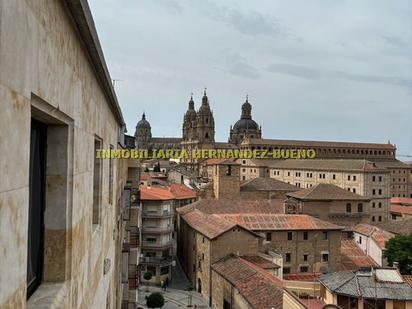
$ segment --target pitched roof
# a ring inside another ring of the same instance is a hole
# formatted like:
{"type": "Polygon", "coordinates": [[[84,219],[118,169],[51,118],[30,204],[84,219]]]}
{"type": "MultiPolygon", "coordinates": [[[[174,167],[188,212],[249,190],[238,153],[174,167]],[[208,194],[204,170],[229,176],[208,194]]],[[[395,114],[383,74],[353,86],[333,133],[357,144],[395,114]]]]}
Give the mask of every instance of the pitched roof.
{"type": "Polygon", "coordinates": [[[295,192],[287,193],[287,196],[292,197],[299,199],[306,200],[360,200],[364,201],[369,199],[365,197],[331,184],[320,183],[310,188],[305,189],[295,192]]]}
{"type": "Polygon", "coordinates": [[[222,259],[212,265],[212,269],[219,274],[233,285],[245,299],[249,303],[252,308],[259,309],[275,308],[279,309],[283,308],[283,288],[282,281],[266,271],[250,263],[241,257],[230,255],[222,259]]]}
{"type": "Polygon", "coordinates": [[[361,223],[353,227],[353,230],[356,232],[372,238],[375,242],[381,249],[385,249],[385,242],[395,236],[394,234],[384,230],[376,226],[370,225],[365,223],[361,223]]]}
{"type": "Polygon", "coordinates": [[[377,167],[375,163],[366,160],[344,159],[288,159],[286,160],[278,160],[271,163],[270,167],[276,169],[288,169],[311,170],[340,171],[385,171],[389,173],[389,170],[382,168],[377,167]]]}
{"type": "Polygon", "coordinates": [[[390,212],[393,213],[399,214],[412,215],[412,206],[402,206],[391,204],[390,207],[390,212]]]}
{"type": "Polygon", "coordinates": [[[411,286],[412,288],[412,275],[404,275],[402,276],[404,280],[404,281],[408,283],[410,287],[411,286]]]}
{"type": "Polygon", "coordinates": [[[404,218],[406,219],[398,220],[388,220],[388,222],[379,224],[379,227],[394,234],[404,235],[406,236],[412,234],[412,218],[404,218]]]}
{"type": "Polygon", "coordinates": [[[278,146],[286,146],[317,147],[321,147],[344,148],[348,147],[353,148],[372,148],[390,150],[394,150],[397,148],[393,145],[388,143],[364,143],[348,142],[326,141],[316,141],[294,140],[290,140],[268,139],[262,139],[251,138],[243,140],[242,144],[271,145],[278,146]]]}
{"type": "Polygon", "coordinates": [[[174,199],[174,195],[166,188],[151,186],[140,185],[140,197],[142,201],[155,200],[172,200],[174,199]]]}
{"type": "Polygon", "coordinates": [[[396,168],[403,169],[403,168],[407,169],[411,169],[412,167],[409,165],[405,163],[395,159],[394,160],[384,161],[377,161],[376,163],[378,167],[387,168],[396,168]]]}
{"type": "Polygon", "coordinates": [[[299,273],[295,274],[284,274],[283,277],[284,280],[297,281],[312,282],[317,281],[317,280],[321,274],[322,273],[299,273]]]}
{"type": "Polygon", "coordinates": [[[378,266],[376,262],[370,257],[358,246],[354,240],[344,239],[346,240],[341,240],[341,270],[356,270],[362,267],[374,267],[378,266]]]}
{"type": "Polygon", "coordinates": [[[262,257],[258,255],[246,255],[241,258],[263,269],[276,269],[280,268],[280,266],[274,263],[269,260],[262,257]]]}
{"type": "Polygon", "coordinates": [[[259,177],[248,180],[241,184],[240,189],[241,192],[265,191],[286,191],[290,192],[299,190],[299,188],[295,186],[279,180],[273,178],[265,177],[259,177]]]}
{"type": "Polygon", "coordinates": [[[392,204],[401,205],[412,205],[412,198],[393,197],[390,199],[390,203],[392,204]]]}
{"type": "Polygon", "coordinates": [[[330,290],[337,294],[345,295],[358,298],[371,299],[407,300],[412,300],[412,288],[404,281],[396,269],[367,269],[363,270],[338,272],[321,275],[319,281],[330,290]],[[380,277],[385,278],[385,281],[379,280],[380,277]]]}
{"type": "Polygon", "coordinates": [[[186,199],[192,199],[197,197],[197,195],[195,191],[189,188],[185,185],[178,184],[174,183],[173,183],[171,184],[170,185],[170,192],[174,195],[175,199],[179,200],[186,199]]]}
{"type": "Polygon", "coordinates": [[[308,215],[282,214],[241,214],[218,214],[218,216],[224,219],[241,225],[251,230],[257,231],[268,230],[266,231],[283,230],[342,230],[345,228],[335,224],[312,217],[308,215]]]}
{"type": "Polygon", "coordinates": [[[196,202],[177,209],[179,213],[183,214],[194,209],[197,209],[205,213],[213,214],[213,213],[217,214],[246,213],[254,213],[258,214],[267,213],[284,213],[283,200],[281,199],[261,200],[221,199],[203,199],[196,202]]]}

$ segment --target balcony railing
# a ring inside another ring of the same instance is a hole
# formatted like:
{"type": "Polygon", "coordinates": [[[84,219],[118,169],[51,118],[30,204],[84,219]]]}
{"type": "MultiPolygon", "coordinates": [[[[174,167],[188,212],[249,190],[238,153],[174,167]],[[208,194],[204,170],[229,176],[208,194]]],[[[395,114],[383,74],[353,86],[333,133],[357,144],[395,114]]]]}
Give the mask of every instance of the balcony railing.
{"type": "Polygon", "coordinates": [[[173,259],[171,256],[166,256],[168,257],[142,257],[139,259],[139,263],[142,264],[149,265],[147,264],[154,265],[159,265],[168,264],[172,263],[173,259]]]}
{"type": "Polygon", "coordinates": [[[154,242],[142,241],[141,243],[141,247],[143,248],[156,249],[160,249],[167,248],[172,246],[172,241],[162,242],[154,242]]]}
{"type": "Polygon", "coordinates": [[[129,242],[131,248],[136,248],[139,246],[140,240],[140,231],[138,227],[132,226],[130,227],[129,236],[130,234],[129,239],[130,239],[129,242]]]}
{"type": "Polygon", "coordinates": [[[169,211],[162,211],[164,212],[158,211],[148,211],[143,210],[142,215],[143,218],[168,218],[172,216],[172,213],[169,211]]]}
{"type": "Polygon", "coordinates": [[[129,264],[128,275],[129,290],[134,290],[137,288],[138,284],[138,266],[135,264],[129,264]]]}
{"type": "Polygon", "coordinates": [[[143,226],[142,229],[142,233],[151,234],[162,234],[171,233],[173,232],[173,228],[169,226],[163,226],[151,227],[143,226]]]}

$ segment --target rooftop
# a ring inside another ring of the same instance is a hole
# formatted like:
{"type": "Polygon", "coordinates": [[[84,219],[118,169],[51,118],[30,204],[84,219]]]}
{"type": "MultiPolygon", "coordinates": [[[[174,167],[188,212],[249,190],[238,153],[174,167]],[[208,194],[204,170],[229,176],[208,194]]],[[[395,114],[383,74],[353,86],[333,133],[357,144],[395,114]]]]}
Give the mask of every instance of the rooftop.
{"type": "Polygon", "coordinates": [[[378,266],[374,260],[370,257],[358,246],[354,240],[341,240],[341,270],[356,270],[362,267],[373,267],[378,266]]]}
{"type": "Polygon", "coordinates": [[[390,207],[390,211],[391,213],[407,215],[412,215],[412,206],[402,206],[391,204],[390,207]]]}
{"type": "Polygon", "coordinates": [[[393,204],[400,205],[405,205],[403,206],[411,205],[412,207],[412,198],[395,197],[392,197],[390,201],[392,205],[393,204]]]}
{"type": "Polygon", "coordinates": [[[406,219],[398,220],[389,220],[388,222],[379,224],[379,227],[394,234],[404,235],[408,235],[412,234],[412,218],[404,218],[406,219]]]}
{"type": "Polygon", "coordinates": [[[141,185],[140,188],[140,197],[142,201],[148,201],[152,200],[159,201],[168,200],[172,200],[175,198],[173,194],[166,188],[161,187],[149,186],[141,185]]]}
{"type": "Polygon", "coordinates": [[[321,183],[323,184],[318,184],[310,188],[305,189],[295,192],[288,193],[287,196],[303,200],[362,200],[360,201],[370,200],[362,196],[352,192],[331,184],[327,184],[321,183]]]}
{"type": "Polygon", "coordinates": [[[365,269],[354,271],[347,271],[325,274],[320,276],[319,280],[324,286],[335,293],[352,297],[368,299],[410,300],[412,300],[412,288],[404,281],[399,273],[396,269],[390,269],[379,268],[375,269],[365,269]]]}
{"type": "Polygon", "coordinates": [[[385,242],[395,236],[394,234],[384,230],[376,226],[370,225],[365,223],[361,223],[353,227],[354,232],[365,235],[366,236],[371,237],[380,248],[383,249],[385,248],[385,242]]]}
{"type": "Polygon", "coordinates": [[[286,191],[290,192],[299,190],[299,188],[295,186],[282,181],[267,177],[258,177],[253,179],[248,180],[241,184],[240,189],[241,192],[264,191],[286,191]]]}
{"type": "Polygon", "coordinates": [[[385,172],[389,173],[389,171],[384,168],[379,168],[375,163],[365,160],[343,159],[289,159],[285,160],[281,160],[273,161],[270,165],[271,168],[276,169],[294,169],[298,170],[337,171],[358,171],[356,172],[375,171],[385,172]]]}
{"type": "Polygon", "coordinates": [[[243,259],[263,269],[276,269],[280,268],[280,266],[258,255],[249,255],[247,256],[242,256],[242,260],[243,259]]]}
{"type": "Polygon", "coordinates": [[[212,265],[212,269],[219,274],[233,285],[245,299],[249,303],[252,308],[261,309],[274,308],[279,309],[283,308],[283,286],[282,281],[266,271],[254,265],[243,258],[233,255],[229,255],[212,265]]]}
{"type": "Polygon", "coordinates": [[[179,200],[188,199],[193,199],[197,197],[197,195],[195,191],[189,188],[185,185],[173,183],[171,184],[170,185],[170,192],[174,195],[175,199],[179,200]]]}
{"type": "Polygon", "coordinates": [[[347,142],[325,141],[316,141],[294,140],[290,140],[268,139],[262,139],[251,138],[243,140],[242,145],[262,145],[285,146],[295,146],[308,147],[321,147],[344,148],[349,147],[362,149],[369,148],[389,150],[395,150],[396,148],[395,146],[389,143],[365,143],[347,142]]]}

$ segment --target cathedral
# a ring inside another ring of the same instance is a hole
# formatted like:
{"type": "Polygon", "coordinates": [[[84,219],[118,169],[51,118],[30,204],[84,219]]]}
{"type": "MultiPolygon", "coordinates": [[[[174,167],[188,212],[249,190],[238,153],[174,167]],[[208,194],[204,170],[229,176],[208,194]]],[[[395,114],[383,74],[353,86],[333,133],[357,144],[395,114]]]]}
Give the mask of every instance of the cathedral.
{"type": "Polygon", "coordinates": [[[241,117],[230,129],[228,143],[215,142],[215,125],[213,113],[210,106],[208,97],[205,88],[199,109],[196,112],[195,103],[192,95],[189,101],[187,110],[183,117],[182,132],[182,138],[164,137],[152,137],[150,124],[146,119],[146,115],[142,114],[142,119],[137,123],[134,137],[135,139],[135,147],[139,149],[179,149],[184,148],[189,151],[197,149],[209,149],[216,148],[223,149],[230,148],[234,149],[239,147],[241,142],[244,138],[261,138],[261,127],[253,120],[251,115],[252,107],[247,97],[241,108],[241,117]]]}

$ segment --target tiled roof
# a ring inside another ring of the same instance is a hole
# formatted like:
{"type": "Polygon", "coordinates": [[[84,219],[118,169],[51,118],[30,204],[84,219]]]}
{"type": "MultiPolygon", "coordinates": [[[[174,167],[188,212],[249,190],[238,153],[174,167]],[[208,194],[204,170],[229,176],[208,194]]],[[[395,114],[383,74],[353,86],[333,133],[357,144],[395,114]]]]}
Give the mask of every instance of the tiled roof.
{"type": "Polygon", "coordinates": [[[317,280],[321,274],[322,273],[301,273],[297,274],[284,274],[283,277],[284,280],[297,281],[312,282],[317,281],[317,280]]]}
{"type": "Polygon", "coordinates": [[[412,215],[412,206],[402,206],[391,204],[390,207],[390,212],[393,213],[399,214],[412,215]]]}
{"type": "Polygon", "coordinates": [[[347,239],[341,241],[341,270],[356,270],[362,267],[373,267],[378,266],[374,260],[370,257],[358,246],[354,240],[345,240],[347,239]]]}
{"type": "Polygon", "coordinates": [[[259,309],[275,308],[279,309],[283,308],[283,286],[281,280],[261,268],[257,267],[240,257],[230,255],[212,265],[212,269],[219,274],[233,285],[245,299],[249,303],[252,308],[259,309]]]}
{"type": "Polygon", "coordinates": [[[218,214],[219,217],[241,225],[253,231],[261,231],[265,230],[269,231],[280,230],[342,230],[343,227],[306,215],[284,214],[218,214]]]}
{"type": "Polygon", "coordinates": [[[412,218],[404,218],[406,219],[398,220],[388,220],[388,222],[379,224],[379,227],[384,230],[388,231],[395,234],[404,235],[408,235],[412,234],[412,218]]]}
{"type": "Polygon", "coordinates": [[[347,142],[325,141],[315,141],[293,140],[289,140],[267,139],[256,139],[250,138],[252,139],[247,139],[241,144],[262,145],[285,146],[316,147],[321,147],[344,148],[348,147],[353,148],[372,148],[390,150],[394,150],[396,149],[394,145],[383,143],[382,144],[378,143],[363,143],[347,142]]]}
{"type": "Polygon", "coordinates": [[[170,190],[173,195],[174,195],[175,199],[179,200],[186,199],[192,199],[197,197],[197,195],[195,191],[189,188],[185,185],[183,185],[179,184],[174,183],[170,184],[170,190]]]}
{"type": "Polygon", "coordinates": [[[358,194],[352,192],[331,184],[326,184],[322,183],[314,186],[310,188],[304,189],[296,192],[288,193],[287,196],[293,197],[298,199],[307,200],[360,200],[364,201],[368,199],[358,194]]]}
{"type": "MultiPolygon", "coordinates": [[[[337,294],[350,296],[355,298],[372,299],[405,300],[412,300],[412,289],[406,282],[386,281],[381,281],[376,279],[378,273],[380,269],[371,269],[369,270],[348,271],[324,274],[319,279],[320,282],[330,290],[337,294]]],[[[392,269],[393,277],[397,276],[401,277],[396,269],[392,269]]]]}
{"type": "Polygon", "coordinates": [[[412,288],[412,275],[404,275],[402,276],[405,282],[409,284],[409,286],[411,286],[412,288]]]}
{"type": "Polygon", "coordinates": [[[295,186],[282,181],[267,177],[258,177],[253,179],[248,180],[241,184],[240,189],[241,192],[262,191],[286,191],[290,192],[299,190],[299,188],[295,186]]]}
{"type": "Polygon", "coordinates": [[[378,167],[387,168],[392,168],[407,169],[411,169],[412,167],[409,165],[398,160],[394,159],[395,160],[383,161],[376,161],[376,163],[378,167]]]}
{"type": "Polygon", "coordinates": [[[289,159],[285,160],[279,160],[271,162],[271,168],[278,169],[314,170],[335,171],[387,171],[389,174],[389,170],[377,167],[376,164],[366,160],[340,159],[289,159]]]}
{"type": "Polygon", "coordinates": [[[247,256],[242,256],[242,260],[243,259],[263,269],[276,269],[280,268],[280,266],[260,256],[256,255],[251,255],[247,256]]]}
{"type": "Polygon", "coordinates": [[[172,200],[174,199],[174,195],[166,188],[160,187],[140,185],[140,197],[142,201],[149,200],[172,200]]]}
{"type": "Polygon", "coordinates": [[[412,198],[393,197],[390,199],[390,203],[392,204],[403,205],[412,205],[412,198]]]}
{"type": "Polygon", "coordinates": [[[177,211],[180,213],[184,213],[193,209],[197,209],[205,213],[213,214],[213,213],[217,214],[258,213],[260,214],[265,213],[284,213],[283,201],[282,199],[260,200],[244,200],[238,199],[234,200],[228,199],[203,199],[196,202],[183,207],[180,207],[177,211]]]}
{"type": "Polygon", "coordinates": [[[380,228],[375,226],[363,223],[354,226],[353,230],[356,232],[372,238],[375,242],[381,249],[385,249],[385,242],[395,236],[395,235],[380,228]]]}
{"type": "Polygon", "coordinates": [[[299,298],[300,302],[304,304],[308,309],[322,309],[325,307],[326,303],[320,299],[314,298],[299,298]]]}

